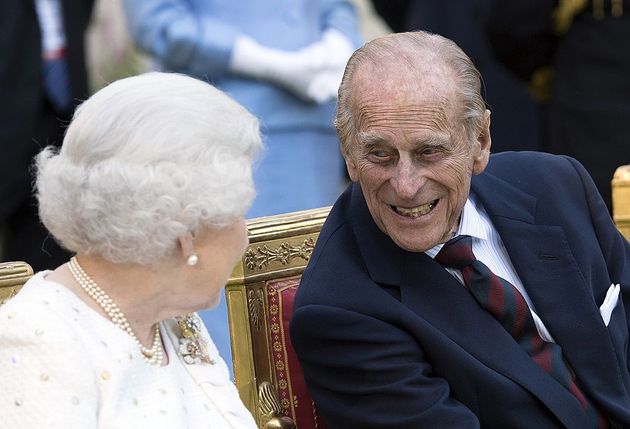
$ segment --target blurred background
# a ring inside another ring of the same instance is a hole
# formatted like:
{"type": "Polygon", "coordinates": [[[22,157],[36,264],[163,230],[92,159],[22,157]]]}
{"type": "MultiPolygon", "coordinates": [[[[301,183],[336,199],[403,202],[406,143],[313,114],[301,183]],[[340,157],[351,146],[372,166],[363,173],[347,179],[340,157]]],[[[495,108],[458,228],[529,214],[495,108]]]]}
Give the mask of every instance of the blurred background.
{"type": "MultiPolygon", "coordinates": [[[[127,30],[123,8],[121,0],[98,0],[87,35],[87,51],[91,91],[99,89],[105,84],[119,78],[143,72],[150,68],[150,59],[135,48],[127,30]]],[[[370,0],[352,0],[356,7],[359,15],[360,29],[365,40],[369,40],[392,31],[380,16],[376,13],[370,0]]]]}

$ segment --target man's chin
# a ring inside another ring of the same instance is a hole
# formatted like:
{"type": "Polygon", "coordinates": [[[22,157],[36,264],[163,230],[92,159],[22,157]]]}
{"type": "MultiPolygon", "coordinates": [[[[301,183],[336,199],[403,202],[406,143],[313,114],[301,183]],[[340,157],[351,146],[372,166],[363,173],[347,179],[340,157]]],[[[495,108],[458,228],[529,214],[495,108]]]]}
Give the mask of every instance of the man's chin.
{"type": "Polygon", "coordinates": [[[424,252],[432,248],[440,242],[436,241],[433,245],[433,240],[427,240],[425,236],[421,239],[414,240],[413,237],[406,236],[402,237],[396,236],[390,236],[396,245],[406,251],[419,253],[424,252]]]}

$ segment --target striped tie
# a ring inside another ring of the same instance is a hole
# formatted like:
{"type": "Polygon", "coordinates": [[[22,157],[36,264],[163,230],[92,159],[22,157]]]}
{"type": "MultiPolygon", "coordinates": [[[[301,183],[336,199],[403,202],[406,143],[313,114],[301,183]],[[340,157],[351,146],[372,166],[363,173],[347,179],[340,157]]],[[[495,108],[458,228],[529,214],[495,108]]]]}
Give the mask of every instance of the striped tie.
{"type": "Polygon", "coordinates": [[[544,341],[539,335],[525,299],[513,285],[495,274],[485,265],[475,257],[472,251],[472,240],[470,236],[460,235],[447,242],[436,256],[435,260],[444,266],[461,270],[465,286],[467,287],[481,306],[491,313],[512,336],[526,351],[537,364],[576,397],[589,417],[593,419],[593,427],[606,428],[607,424],[595,409],[575,382],[574,374],[562,357],[562,350],[558,344],[544,341]]]}

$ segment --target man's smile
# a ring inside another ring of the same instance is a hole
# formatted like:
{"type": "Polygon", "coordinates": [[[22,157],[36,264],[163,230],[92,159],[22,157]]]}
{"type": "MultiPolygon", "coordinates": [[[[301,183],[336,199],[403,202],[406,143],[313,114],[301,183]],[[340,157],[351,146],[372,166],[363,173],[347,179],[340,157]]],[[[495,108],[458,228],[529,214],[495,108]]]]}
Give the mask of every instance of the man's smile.
{"type": "Polygon", "coordinates": [[[425,204],[410,208],[403,207],[399,206],[391,206],[391,208],[399,214],[403,216],[414,218],[428,214],[432,210],[433,210],[438,203],[439,199],[434,200],[425,204]]]}

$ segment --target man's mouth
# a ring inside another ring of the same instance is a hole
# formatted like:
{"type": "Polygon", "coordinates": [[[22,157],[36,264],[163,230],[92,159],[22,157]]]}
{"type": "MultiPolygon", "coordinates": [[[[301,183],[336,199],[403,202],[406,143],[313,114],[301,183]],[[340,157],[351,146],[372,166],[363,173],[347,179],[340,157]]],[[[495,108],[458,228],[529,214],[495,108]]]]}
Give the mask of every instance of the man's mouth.
{"type": "Polygon", "coordinates": [[[408,208],[396,206],[391,206],[394,211],[403,216],[412,218],[416,218],[424,215],[428,213],[436,206],[440,199],[437,199],[432,202],[415,207],[411,208],[408,208]]]}

